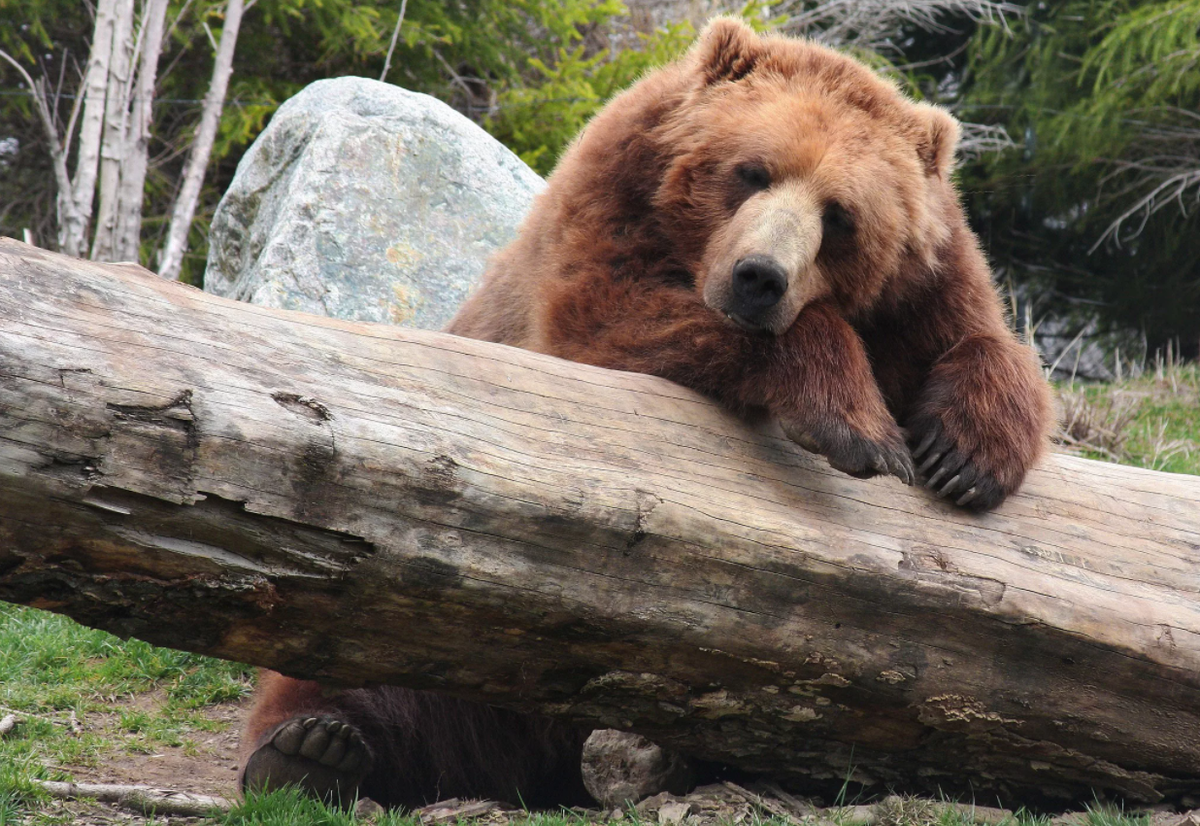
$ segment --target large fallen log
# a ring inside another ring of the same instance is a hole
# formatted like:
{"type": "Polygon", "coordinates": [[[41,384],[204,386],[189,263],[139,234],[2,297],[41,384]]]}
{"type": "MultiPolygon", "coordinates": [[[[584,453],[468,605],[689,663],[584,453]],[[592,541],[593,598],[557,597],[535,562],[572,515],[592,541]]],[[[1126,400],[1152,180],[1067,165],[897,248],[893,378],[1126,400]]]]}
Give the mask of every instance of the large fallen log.
{"type": "Polygon", "coordinates": [[[640,732],[681,751],[796,781],[853,777],[906,788],[996,790],[1002,797],[1119,795],[1146,801],[1200,794],[1200,480],[1054,456],[996,514],[970,516],[892,480],[856,481],[801,452],[769,427],[749,428],[698,395],[656,378],[608,371],[451,336],[286,313],[216,298],[133,267],[79,262],[6,240],[0,250],[0,599],[58,611],[112,632],[341,684],[398,683],[640,732]]]}

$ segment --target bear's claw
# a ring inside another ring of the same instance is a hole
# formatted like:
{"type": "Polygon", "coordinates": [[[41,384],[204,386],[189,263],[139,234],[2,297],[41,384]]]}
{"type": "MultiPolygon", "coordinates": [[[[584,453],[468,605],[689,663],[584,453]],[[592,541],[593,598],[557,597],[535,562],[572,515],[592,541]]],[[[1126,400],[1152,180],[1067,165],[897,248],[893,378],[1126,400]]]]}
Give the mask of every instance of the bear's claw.
{"type": "Polygon", "coordinates": [[[274,730],[250,757],[243,772],[241,783],[243,789],[271,790],[289,784],[295,784],[323,799],[346,800],[355,795],[362,780],[370,771],[373,761],[371,752],[358,729],[350,724],[330,716],[298,716],[284,722],[274,730]]]}
{"type": "Polygon", "coordinates": [[[939,422],[932,420],[917,426],[909,441],[916,444],[912,450],[912,460],[922,463],[917,467],[917,473],[924,478],[924,486],[940,498],[953,497],[955,505],[981,511],[993,508],[1004,499],[1005,493],[1001,485],[991,474],[981,471],[978,466],[959,453],[939,422]]]}

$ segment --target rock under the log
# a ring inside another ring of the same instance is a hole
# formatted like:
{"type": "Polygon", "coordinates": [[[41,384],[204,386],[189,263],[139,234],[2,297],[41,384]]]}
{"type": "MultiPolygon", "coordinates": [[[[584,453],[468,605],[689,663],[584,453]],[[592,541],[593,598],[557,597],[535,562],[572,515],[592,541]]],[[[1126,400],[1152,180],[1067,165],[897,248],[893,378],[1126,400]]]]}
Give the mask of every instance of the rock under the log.
{"type": "Polygon", "coordinates": [[[585,742],[582,759],[583,779],[588,792],[605,808],[619,807],[635,803],[647,797],[664,792],[677,795],[686,794],[696,782],[694,769],[690,761],[680,754],[664,749],[639,735],[606,729],[594,731],[585,742]]]}

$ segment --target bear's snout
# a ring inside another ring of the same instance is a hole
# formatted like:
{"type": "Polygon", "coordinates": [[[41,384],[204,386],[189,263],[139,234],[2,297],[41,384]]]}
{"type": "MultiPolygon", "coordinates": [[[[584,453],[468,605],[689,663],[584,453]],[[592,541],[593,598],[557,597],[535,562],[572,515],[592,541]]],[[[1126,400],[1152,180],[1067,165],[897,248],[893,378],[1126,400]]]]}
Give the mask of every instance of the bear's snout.
{"type": "Polygon", "coordinates": [[[787,274],[782,265],[770,256],[755,254],[741,259],[733,266],[731,297],[727,312],[733,320],[746,326],[763,327],[764,317],[767,312],[778,304],[787,290],[788,281],[787,274]]]}
{"type": "Polygon", "coordinates": [[[778,336],[790,327],[803,307],[827,292],[822,271],[816,260],[822,241],[823,227],[820,200],[811,186],[799,179],[781,181],[748,199],[725,226],[713,236],[700,269],[703,274],[702,295],[707,306],[726,316],[730,322],[747,331],[778,336]]]}

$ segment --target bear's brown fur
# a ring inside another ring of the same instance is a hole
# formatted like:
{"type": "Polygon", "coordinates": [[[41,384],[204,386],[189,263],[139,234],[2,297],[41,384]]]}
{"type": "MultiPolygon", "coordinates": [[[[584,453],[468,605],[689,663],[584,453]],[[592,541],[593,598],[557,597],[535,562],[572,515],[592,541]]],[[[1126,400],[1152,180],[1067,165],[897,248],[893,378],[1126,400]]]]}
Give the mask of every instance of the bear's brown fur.
{"type": "Polygon", "coordinates": [[[735,409],[766,408],[798,443],[825,454],[834,466],[860,476],[887,471],[908,480],[912,467],[898,422],[906,428],[935,492],[976,508],[992,508],[1017,487],[1044,447],[1050,419],[1049,395],[1034,356],[1008,331],[985,263],[950,180],[958,127],[941,109],[910,101],[864,66],[847,57],[808,42],[758,36],[737,21],[716,20],[685,59],[644,79],[600,112],[565,155],[514,243],[500,253],[479,289],[450,324],[450,331],[612,368],[659,374],[718,398],[735,409]],[[780,275],[782,294],[756,297],[755,273],[742,274],[741,298],[735,274],[747,258],[780,275]]]}
{"type": "MultiPolygon", "coordinates": [[[[937,495],[976,509],[992,508],[1014,491],[1045,446],[1051,403],[1034,354],[1008,331],[984,260],[950,179],[959,127],[946,112],[902,97],[895,87],[848,57],[807,42],[757,35],[738,21],[717,19],[682,60],[649,75],[603,109],[565,154],[514,243],[495,257],[481,287],[461,309],[448,331],[611,368],[656,374],[709,394],[737,411],[767,410],[798,444],[825,455],[833,466],[860,477],[888,472],[910,483],[920,476],[937,495]]],[[[313,684],[268,676],[246,731],[249,783],[303,776],[316,792],[360,791],[386,804],[415,804],[441,796],[521,796],[528,802],[574,802],[578,795],[579,733],[560,725],[395,689],[322,698],[313,684]]]]}

